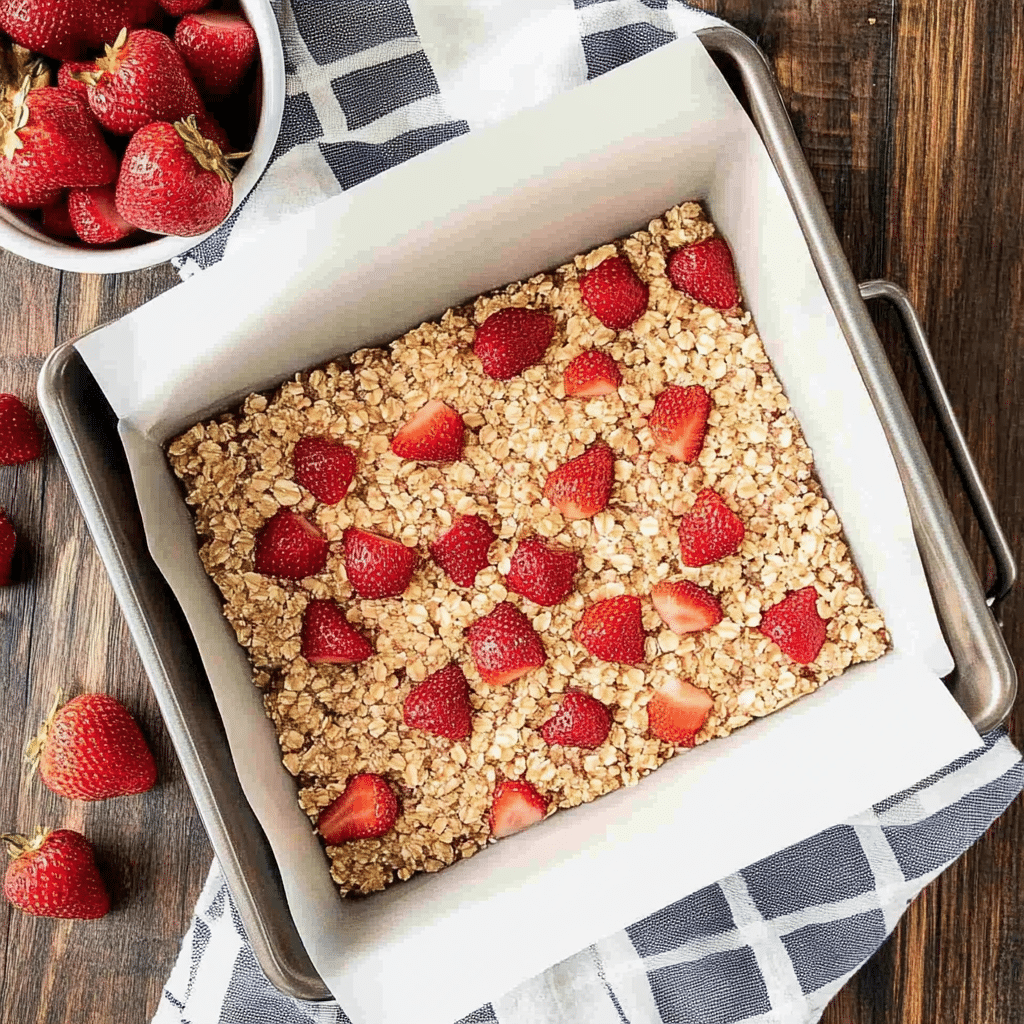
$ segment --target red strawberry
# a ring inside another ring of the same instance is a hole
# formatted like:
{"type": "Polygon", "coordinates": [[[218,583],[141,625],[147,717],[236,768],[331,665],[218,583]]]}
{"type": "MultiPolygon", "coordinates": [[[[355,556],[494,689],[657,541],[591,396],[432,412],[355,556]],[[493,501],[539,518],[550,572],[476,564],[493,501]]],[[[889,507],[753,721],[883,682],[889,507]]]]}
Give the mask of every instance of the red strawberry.
{"type": "Polygon", "coordinates": [[[668,264],[668,274],[674,286],[700,302],[718,309],[729,309],[739,304],[739,294],[734,265],[729,248],[722,238],[715,236],[677,250],[671,257],[668,264]]]}
{"type": "Polygon", "coordinates": [[[94,62],[93,69],[78,73],[87,86],[87,101],[95,117],[106,130],[119,135],[131,135],[152,122],[174,122],[206,110],[181,56],[168,36],[150,29],[138,29],[130,32],[121,31],[113,45],[106,46],[106,54],[94,62]]]}
{"type": "Polygon", "coordinates": [[[0,586],[10,585],[12,565],[17,539],[17,535],[4,510],[0,507],[0,586]]]}
{"type": "Polygon", "coordinates": [[[662,684],[657,690],[647,706],[650,731],[656,737],[677,746],[694,747],[695,736],[704,725],[714,704],[709,694],[684,680],[673,678],[662,684]]]}
{"type": "Polygon", "coordinates": [[[605,704],[580,690],[568,690],[555,714],[542,725],[540,731],[547,744],[594,749],[606,741],[612,723],[611,714],[605,704]]]}
{"type": "Polygon", "coordinates": [[[125,219],[146,231],[188,237],[206,233],[227,218],[233,203],[232,177],[234,173],[228,162],[245,154],[224,154],[216,143],[200,134],[195,117],[174,123],[155,122],[139,130],[128,143],[117,184],[116,201],[118,211],[125,219]]]}
{"type": "Polygon", "coordinates": [[[335,504],[346,497],[357,468],[357,457],[353,449],[324,437],[307,436],[300,439],[295,446],[292,457],[296,482],[305,488],[318,500],[327,504],[335,504]]]}
{"type": "Polygon", "coordinates": [[[33,51],[59,60],[78,59],[88,48],[99,48],[123,27],[133,28],[152,19],[157,5],[152,0],[0,0],[0,28],[18,42],[33,51]]]}
{"type": "Polygon", "coordinates": [[[82,694],[58,709],[52,711],[29,746],[27,755],[33,760],[38,759],[39,778],[53,792],[71,799],[92,801],[145,792],[155,785],[157,770],[153,756],[135,720],[121,703],[108,694],[82,694]]]}
{"type": "Polygon", "coordinates": [[[622,382],[622,375],[615,360],[606,353],[594,350],[588,350],[575,357],[566,368],[563,379],[563,385],[566,396],[596,397],[615,393],[622,382]]]}
{"type": "Polygon", "coordinates": [[[214,98],[226,97],[235,91],[254,60],[258,49],[256,33],[242,15],[223,11],[212,11],[201,14],[188,14],[179,23],[174,34],[174,41],[195,81],[204,94],[214,98]]]}
{"type": "Polygon", "coordinates": [[[211,0],[160,0],[160,6],[169,14],[176,17],[202,10],[210,4],[211,0]]]}
{"type": "Polygon", "coordinates": [[[660,582],[652,588],[651,596],[655,609],[669,628],[679,634],[702,631],[712,627],[722,620],[723,615],[720,603],[711,593],[690,581],[660,582]]]}
{"type": "Polygon", "coordinates": [[[690,463],[696,459],[703,447],[708,416],[712,403],[707,391],[700,385],[684,386],[669,385],[657,398],[648,422],[654,438],[656,450],[667,454],[675,461],[690,463]]]}
{"type": "Polygon", "coordinates": [[[476,574],[489,564],[488,554],[490,546],[496,539],[496,535],[488,523],[478,516],[459,516],[449,530],[439,536],[429,547],[432,558],[458,586],[474,587],[476,574]]]}
{"type": "Polygon", "coordinates": [[[74,189],[69,192],[68,205],[70,220],[79,238],[89,244],[98,245],[113,243],[131,235],[136,229],[117,213],[114,187],[109,185],[90,189],[74,189]]]}
{"type": "Polygon", "coordinates": [[[202,137],[213,142],[221,149],[222,153],[230,153],[233,149],[226,131],[216,119],[208,112],[201,112],[195,115],[198,130],[202,137]]]}
{"type": "Polygon", "coordinates": [[[447,405],[437,400],[430,400],[405,423],[396,434],[391,444],[392,452],[402,458],[418,461],[448,463],[457,461],[462,457],[464,426],[461,416],[447,405]]]}
{"type": "Polygon", "coordinates": [[[103,917],[110,908],[110,897],[96,866],[92,847],[83,835],[75,831],[62,829],[48,832],[39,830],[33,839],[17,835],[2,836],[14,860],[7,866],[2,889],[7,900],[20,910],[35,916],[85,920],[103,917]]]}
{"type": "Polygon", "coordinates": [[[505,685],[524,675],[533,669],[542,667],[546,661],[546,655],[540,639],[528,618],[512,604],[505,602],[499,604],[487,615],[474,622],[467,630],[472,656],[483,681],[494,686],[505,685]]]}
{"type": "Polygon", "coordinates": [[[507,587],[539,605],[553,606],[565,599],[573,590],[575,576],[579,568],[580,559],[576,552],[561,546],[550,543],[538,538],[530,538],[520,543],[514,552],[506,579],[507,587]]]}
{"type": "MultiPolygon", "coordinates": [[[[110,40],[115,39],[122,29],[131,29],[145,25],[154,19],[159,9],[157,0],[93,0],[93,15],[84,34],[85,43],[88,50],[103,49],[110,40]]],[[[84,5],[88,4],[90,0],[84,0],[84,5]]],[[[79,4],[83,5],[83,0],[78,0],[79,4]]]]}
{"type": "Polygon", "coordinates": [[[10,121],[0,121],[0,201],[11,208],[32,209],[45,206],[57,200],[63,188],[100,186],[112,182],[117,173],[117,160],[107,145],[88,110],[77,97],[60,89],[48,87],[26,93],[24,87],[14,98],[10,121]]]}
{"type": "Polygon", "coordinates": [[[788,657],[801,664],[811,664],[817,657],[826,638],[827,621],[818,614],[817,608],[818,594],[814,586],[809,586],[799,590],[788,592],[782,601],[767,609],[763,614],[759,628],[761,632],[775,642],[788,657]]]}
{"type": "Polygon", "coordinates": [[[485,372],[495,380],[509,380],[542,359],[555,333],[555,319],[547,312],[519,307],[510,307],[491,314],[477,330],[474,345],[474,352],[481,362],[485,372]]]}
{"type": "Polygon", "coordinates": [[[647,310],[650,288],[639,279],[628,260],[612,255],[580,279],[580,289],[583,300],[604,326],[620,331],[629,327],[647,310]]]}
{"type": "Polygon", "coordinates": [[[410,691],[403,705],[403,718],[407,726],[456,741],[468,738],[472,729],[468,682],[462,669],[457,664],[450,664],[445,668],[430,675],[410,691]]]}
{"type": "Polygon", "coordinates": [[[546,816],[548,805],[544,797],[528,782],[517,780],[504,780],[495,787],[490,816],[491,835],[497,838],[504,838],[522,830],[540,821],[546,816]]]}
{"type": "Polygon", "coordinates": [[[398,804],[394,793],[383,777],[372,773],[363,773],[352,777],[343,793],[319,814],[317,829],[328,845],[336,845],[350,840],[381,837],[393,828],[398,816],[398,804]]]}
{"type": "Polygon", "coordinates": [[[328,600],[311,600],[304,611],[301,635],[301,655],[313,664],[354,664],[362,662],[373,655],[374,649],[371,643],[347,621],[344,613],[335,602],[328,600]]]}
{"type": "Polygon", "coordinates": [[[614,454],[605,442],[597,442],[581,455],[557,468],[548,476],[543,489],[544,496],[558,509],[567,521],[592,517],[605,508],[609,500],[614,479],[614,454]]]}
{"type": "Polygon", "coordinates": [[[39,457],[42,453],[42,435],[34,417],[17,396],[10,394],[0,394],[0,465],[14,465],[29,462],[39,457]]]}
{"type": "Polygon", "coordinates": [[[41,212],[42,230],[51,237],[59,239],[78,240],[77,236],[69,214],[67,198],[62,195],[54,202],[42,208],[41,212]]]}
{"type": "Polygon", "coordinates": [[[345,566],[349,582],[360,596],[367,599],[401,596],[409,584],[417,561],[417,550],[392,539],[354,528],[348,528],[343,535],[345,566]]]}
{"type": "Polygon", "coordinates": [[[329,545],[317,528],[302,515],[286,509],[280,509],[256,533],[254,549],[254,567],[256,572],[266,575],[298,580],[319,574],[325,568],[329,545]]]}
{"type": "Polygon", "coordinates": [[[601,660],[629,664],[639,664],[645,660],[645,635],[643,630],[640,598],[632,595],[623,595],[599,601],[589,606],[573,630],[573,636],[588,652],[601,660]]]}
{"type": "Polygon", "coordinates": [[[64,61],[58,69],[57,78],[57,84],[60,89],[76,94],[88,105],[88,87],[86,82],[77,77],[80,73],[92,70],[94,66],[94,61],[64,61]]]}
{"type": "Polygon", "coordinates": [[[681,518],[678,530],[683,564],[690,567],[699,567],[710,564],[736,552],[742,542],[745,532],[742,520],[729,508],[714,490],[707,488],[698,493],[690,512],[681,518]]]}

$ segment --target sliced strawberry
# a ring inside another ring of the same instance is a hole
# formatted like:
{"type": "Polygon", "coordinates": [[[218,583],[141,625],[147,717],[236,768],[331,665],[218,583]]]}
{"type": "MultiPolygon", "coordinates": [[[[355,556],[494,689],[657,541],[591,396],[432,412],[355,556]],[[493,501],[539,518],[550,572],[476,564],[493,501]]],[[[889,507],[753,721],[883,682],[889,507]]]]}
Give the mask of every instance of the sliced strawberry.
{"type": "Polygon", "coordinates": [[[567,548],[547,542],[539,538],[530,538],[520,543],[512,556],[506,583],[509,589],[542,606],[553,606],[565,599],[573,590],[575,576],[579,568],[580,559],[577,553],[567,548]]]}
{"type": "Polygon", "coordinates": [[[698,301],[721,310],[733,308],[739,303],[739,293],[733,261],[728,245],[719,237],[715,236],[677,250],[670,258],[667,269],[673,285],[698,301]]]}
{"type": "Polygon", "coordinates": [[[282,508],[258,530],[255,539],[254,565],[257,573],[297,580],[316,575],[324,570],[328,552],[328,543],[316,528],[302,515],[282,508]]]}
{"type": "Polygon", "coordinates": [[[418,461],[448,463],[457,461],[462,457],[464,426],[461,416],[447,405],[437,400],[431,400],[411,417],[396,433],[391,446],[393,452],[401,458],[418,461]]]}
{"type": "Polygon", "coordinates": [[[704,443],[708,416],[712,403],[709,395],[705,388],[699,385],[685,386],[669,385],[657,398],[648,422],[654,438],[656,450],[666,454],[676,461],[688,463],[693,462],[700,453],[704,443]]]}
{"type": "Polygon", "coordinates": [[[650,731],[657,738],[677,746],[694,747],[695,736],[703,727],[714,704],[713,700],[708,693],[685,680],[673,678],[662,684],[657,690],[647,706],[650,731]]]}
{"type": "Polygon", "coordinates": [[[343,499],[348,492],[357,468],[357,456],[353,449],[331,439],[315,436],[307,436],[300,439],[295,446],[292,458],[296,482],[307,489],[318,500],[327,504],[335,504],[343,499]]]}
{"type": "Polygon", "coordinates": [[[486,373],[496,380],[507,380],[521,373],[541,359],[552,341],[555,330],[555,319],[547,312],[519,307],[510,307],[491,314],[477,330],[474,345],[474,352],[481,362],[486,373]]]}
{"type": "Polygon", "coordinates": [[[546,816],[548,804],[544,797],[529,783],[521,780],[503,780],[495,788],[490,816],[491,834],[496,838],[504,838],[522,830],[540,821],[546,816]]]}
{"type": "Polygon", "coordinates": [[[392,539],[355,528],[348,528],[343,535],[343,542],[345,565],[349,582],[360,596],[367,599],[375,599],[402,595],[409,584],[417,561],[417,550],[392,539]]]}
{"type": "Polygon", "coordinates": [[[488,523],[478,516],[459,516],[450,529],[438,537],[429,547],[432,558],[458,586],[471,587],[475,584],[475,575],[489,564],[488,554],[490,546],[496,539],[496,535],[488,523]]]}
{"type": "Polygon", "coordinates": [[[643,629],[640,597],[630,595],[623,595],[599,601],[589,606],[573,630],[573,636],[589,653],[602,660],[627,664],[639,664],[645,660],[645,635],[643,629]]]}
{"type": "Polygon", "coordinates": [[[344,792],[322,811],[318,819],[317,828],[328,845],[336,845],[350,840],[381,837],[393,828],[398,816],[398,804],[394,793],[383,777],[372,773],[363,773],[355,776],[350,780],[344,792]]]}
{"type": "Polygon", "coordinates": [[[5,586],[11,583],[12,564],[17,541],[17,535],[4,510],[0,507],[0,586],[5,586]]]}
{"type": "Polygon", "coordinates": [[[691,511],[683,516],[679,525],[679,537],[683,564],[690,567],[699,567],[710,564],[736,552],[742,542],[745,532],[742,520],[729,508],[714,490],[705,487],[697,496],[691,511]]]}
{"type": "Polygon", "coordinates": [[[403,705],[403,718],[407,726],[456,741],[467,738],[472,731],[471,710],[469,699],[469,686],[463,670],[457,664],[449,664],[445,668],[430,675],[410,691],[403,705]]]}
{"type": "Polygon", "coordinates": [[[698,632],[712,627],[722,620],[723,615],[720,603],[716,597],[695,583],[688,581],[666,582],[657,583],[652,589],[651,595],[655,609],[669,628],[679,634],[698,632]]]}
{"type": "Polygon", "coordinates": [[[554,715],[541,726],[541,733],[546,743],[553,745],[571,746],[592,750],[605,742],[611,727],[611,715],[606,705],[590,695],[578,690],[568,690],[554,715]]]}
{"type": "Polygon", "coordinates": [[[483,681],[493,686],[505,685],[524,675],[533,669],[542,667],[546,661],[546,655],[540,639],[528,618],[512,604],[505,602],[499,604],[487,615],[474,622],[467,630],[472,656],[483,681]]]}
{"type": "Polygon", "coordinates": [[[773,640],[788,657],[801,664],[810,664],[817,657],[826,638],[828,620],[821,618],[817,610],[818,593],[815,587],[810,586],[787,593],[783,600],[767,609],[763,614],[759,629],[766,636],[773,640]]]}
{"type": "Polygon", "coordinates": [[[310,663],[347,664],[360,663],[373,655],[374,649],[371,643],[347,621],[345,614],[335,602],[330,600],[311,600],[304,611],[301,635],[301,653],[310,663]]]}
{"type": "Polygon", "coordinates": [[[608,445],[603,442],[597,442],[581,455],[557,468],[548,476],[543,489],[544,496],[558,509],[567,520],[590,518],[605,508],[610,498],[614,477],[614,456],[608,445]]]}
{"type": "Polygon", "coordinates": [[[588,350],[575,357],[566,368],[563,379],[563,386],[566,396],[597,397],[615,393],[622,382],[622,376],[617,363],[611,356],[604,352],[593,350],[588,350]]]}
{"type": "Polygon", "coordinates": [[[619,256],[611,256],[580,279],[580,289],[583,300],[602,324],[611,329],[620,330],[630,327],[647,309],[649,296],[649,287],[641,281],[627,260],[619,256]]]}
{"type": "Polygon", "coordinates": [[[115,204],[115,186],[109,185],[92,188],[69,190],[68,207],[70,219],[79,238],[88,244],[99,245],[114,243],[131,235],[137,229],[118,213],[115,204]]]}

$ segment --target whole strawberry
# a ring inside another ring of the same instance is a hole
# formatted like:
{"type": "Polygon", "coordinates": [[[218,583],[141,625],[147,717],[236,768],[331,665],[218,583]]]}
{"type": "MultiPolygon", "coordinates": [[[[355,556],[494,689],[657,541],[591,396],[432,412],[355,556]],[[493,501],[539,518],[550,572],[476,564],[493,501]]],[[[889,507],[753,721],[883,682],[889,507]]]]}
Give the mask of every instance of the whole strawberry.
{"type": "Polygon", "coordinates": [[[101,134],[95,120],[77,97],[60,89],[48,87],[29,91],[27,79],[12,103],[10,120],[0,118],[0,202],[15,209],[36,209],[55,202],[64,188],[101,186],[113,181],[117,173],[117,161],[101,134]]]}
{"type": "Polygon", "coordinates": [[[42,436],[34,417],[18,397],[11,394],[0,394],[0,465],[12,465],[21,464],[38,458],[42,452],[42,436]]]}
{"type": "Polygon", "coordinates": [[[53,792],[71,799],[92,801],[147,792],[156,782],[156,765],[152,754],[135,720],[121,703],[107,694],[83,694],[52,712],[28,748],[29,759],[38,759],[39,778],[53,792]]]}
{"type": "Polygon", "coordinates": [[[97,245],[109,244],[122,240],[136,231],[135,227],[126,221],[116,210],[115,190],[112,185],[88,189],[73,189],[69,191],[67,203],[70,222],[77,237],[88,244],[97,245]]]}
{"type": "Polygon", "coordinates": [[[621,330],[629,327],[647,310],[650,288],[639,279],[628,260],[612,255],[580,279],[580,290],[583,300],[603,325],[615,330],[621,330]]]}
{"type": "Polygon", "coordinates": [[[17,541],[17,536],[13,526],[8,519],[4,510],[0,508],[0,586],[10,585],[13,558],[17,541]]]}
{"type": "Polygon", "coordinates": [[[200,14],[189,14],[180,21],[175,31],[174,41],[195,81],[206,96],[222,99],[235,91],[254,60],[258,49],[256,33],[241,14],[222,11],[212,11],[200,14]]]}
{"type": "Polygon", "coordinates": [[[19,909],[31,915],[70,919],[95,919],[104,916],[110,908],[110,897],[96,866],[92,847],[84,836],[72,830],[40,831],[32,838],[16,835],[2,836],[13,859],[6,869],[3,888],[5,898],[19,909]]]}
{"type": "Polygon", "coordinates": [[[59,60],[77,59],[88,49],[98,48],[124,28],[133,28],[151,20],[156,10],[155,0],[0,0],[0,28],[16,41],[34,52],[59,60]]]}
{"type": "Polygon", "coordinates": [[[174,123],[155,122],[137,131],[127,146],[117,184],[115,206],[124,219],[142,229],[153,233],[190,237],[210,231],[227,217],[233,202],[232,178],[234,173],[228,161],[246,154],[226,154],[211,140],[204,137],[198,129],[195,117],[174,123]]]}
{"type": "Polygon", "coordinates": [[[168,37],[154,30],[139,29],[129,32],[122,30],[113,45],[106,46],[105,56],[97,59],[90,70],[77,73],[80,80],[86,83],[88,104],[95,117],[106,130],[118,135],[130,135],[152,122],[173,122],[204,111],[205,107],[192,81],[180,53],[168,37]]]}

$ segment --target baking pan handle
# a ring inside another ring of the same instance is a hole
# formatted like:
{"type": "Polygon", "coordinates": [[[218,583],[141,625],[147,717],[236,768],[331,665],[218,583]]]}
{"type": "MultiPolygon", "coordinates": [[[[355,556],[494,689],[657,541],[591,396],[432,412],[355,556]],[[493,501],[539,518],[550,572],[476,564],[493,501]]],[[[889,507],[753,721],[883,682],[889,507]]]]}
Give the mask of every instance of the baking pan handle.
{"type": "Polygon", "coordinates": [[[995,563],[995,581],[986,594],[987,603],[992,606],[1003,600],[1014,586],[1017,576],[1016,561],[996,514],[991,500],[968,448],[964,435],[941,377],[920,318],[907,293],[899,286],[890,280],[870,280],[859,285],[863,300],[883,299],[890,303],[899,315],[953,459],[995,563]]]}

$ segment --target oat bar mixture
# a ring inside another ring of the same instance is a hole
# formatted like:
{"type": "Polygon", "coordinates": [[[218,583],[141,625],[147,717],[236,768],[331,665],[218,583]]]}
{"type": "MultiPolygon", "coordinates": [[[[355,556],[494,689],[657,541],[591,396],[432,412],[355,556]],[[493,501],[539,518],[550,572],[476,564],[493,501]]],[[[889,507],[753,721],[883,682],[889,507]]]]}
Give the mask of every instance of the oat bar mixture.
{"type": "Polygon", "coordinates": [[[815,478],[811,454],[748,313],[738,306],[719,311],[676,288],[666,272],[670,254],[715,235],[699,206],[685,202],[630,237],[579,256],[570,264],[500,290],[410,331],[386,349],[370,349],[287,382],[273,396],[251,395],[240,411],[195,426],[169,444],[168,455],[194,510],[202,561],[224,597],[224,612],[249,654],[268,714],[277,726],[285,768],[298,779],[300,803],[314,822],[360,772],[380,775],[397,796],[398,818],[384,835],[327,845],[333,877],[343,892],[366,893],[475,854],[492,840],[491,803],[502,780],[528,781],[552,814],[638,782],[689,742],[704,743],[789,704],[854,664],[882,656],[890,644],[881,614],[869,599],[842,535],[841,523],[815,478]],[[503,686],[483,682],[465,631],[506,601],[525,614],[540,640],[547,661],[503,686]],[[507,306],[546,311],[554,320],[554,336],[540,360],[505,381],[488,375],[473,350],[478,328],[507,306]],[[257,534],[280,509],[301,512],[330,545],[322,572],[294,581],[254,571],[257,534]],[[415,569],[401,596],[361,599],[349,581],[342,538],[353,527],[414,548],[415,569]],[[412,688],[451,663],[461,667],[469,684],[470,733],[458,741],[404,724],[403,708],[412,688]],[[629,665],[596,657],[572,632],[594,602],[622,595],[640,598],[643,661],[629,665]],[[578,553],[580,565],[567,598],[547,608],[511,591],[508,576],[517,546],[534,537],[578,553]],[[569,518],[543,493],[550,473],[603,442],[613,452],[613,482],[606,506],[590,517],[569,518]],[[682,564],[678,527],[703,490],[710,488],[742,523],[742,542],[734,553],[697,568],[682,564]],[[657,399],[667,387],[703,388],[710,398],[704,441],[692,462],[677,461],[658,447],[650,420],[657,399]],[[580,279],[615,255],[624,259],[650,292],[645,311],[625,330],[605,327],[581,295],[580,279]],[[432,399],[445,403],[466,425],[461,459],[443,465],[399,457],[390,448],[398,430],[432,399]],[[301,655],[304,614],[312,600],[332,600],[372,647],[372,655],[354,664],[312,662],[301,655]],[[356,472],[347,496],[334,503],[319,500],[297,481],[292,456],[299,439],[313,436],[343,442],[356,454],[356,472]],[[810,594],[811,610],[826,621],[824,643],[810,664],[799,663],[759,629],[765,612],[799,590],[810,594]],[[497,536],[472,586],[457,585],[427,549],[462,516],[478,516],[497,536]],[[711,698],[704,723],[689,741],[660,740],[649,722],[648,705],[658,690],[687,679],[711,698]],[[547,742],[541,731],[573,690],[597,699],[611,716],[606,739],[594,747],[547,742]],[[652,587],[667,581],[691,581],[721,607],[718,624],[688,633],[672,630],[651,602],[652,587]],[[566,397],[562,379],[571,361],[589,349],[608,354],[621,372],[621,384],[608,395],[566,397]]]}

